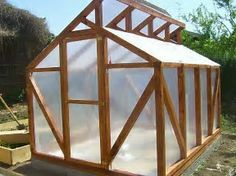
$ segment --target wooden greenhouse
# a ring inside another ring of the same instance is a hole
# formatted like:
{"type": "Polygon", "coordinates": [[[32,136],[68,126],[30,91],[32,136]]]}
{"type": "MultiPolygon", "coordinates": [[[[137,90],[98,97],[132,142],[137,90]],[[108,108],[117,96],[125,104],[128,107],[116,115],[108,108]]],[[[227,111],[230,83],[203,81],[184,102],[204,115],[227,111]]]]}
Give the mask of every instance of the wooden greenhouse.
{"type": "Polygon", "coordinates": [[[45,48],[27,68],[27,84],[30,122],[31,148],[33,156],[41,160],[71,167],[98,175],[125,175],[145,175],[152,176],[179,175],[199,157],[211,143],[219,137],[220,133],[220,65],[181,45],[181,31],[185,28],[184,24],[148,5],[139,1],[125,0],[94,0],[66,27],[60,35],[45,48]]]}

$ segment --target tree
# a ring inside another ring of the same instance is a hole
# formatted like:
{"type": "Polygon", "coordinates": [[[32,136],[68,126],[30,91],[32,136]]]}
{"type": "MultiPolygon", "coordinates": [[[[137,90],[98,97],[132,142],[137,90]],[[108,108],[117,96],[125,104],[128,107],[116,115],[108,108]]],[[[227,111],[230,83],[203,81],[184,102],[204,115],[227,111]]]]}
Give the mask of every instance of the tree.
{"type": "Polygon", "coordinates": [[[214,60],[222,65],[222,83],[223,101],[226,106],[236,100],[236,82],[232,80],[232,75],[236,75],[236,7],[233,3],[233,0],[213,0],[217,10],[214,12],[209,12],[205,6],[201,5],[193,12],[182,17],[187,21],[192,23],[195,27],[196,32],[200,34],[196,40],[192,35],[185,31],[183,35],[184,46],[185,45],[203,55],[213,60],[214,60]]]}

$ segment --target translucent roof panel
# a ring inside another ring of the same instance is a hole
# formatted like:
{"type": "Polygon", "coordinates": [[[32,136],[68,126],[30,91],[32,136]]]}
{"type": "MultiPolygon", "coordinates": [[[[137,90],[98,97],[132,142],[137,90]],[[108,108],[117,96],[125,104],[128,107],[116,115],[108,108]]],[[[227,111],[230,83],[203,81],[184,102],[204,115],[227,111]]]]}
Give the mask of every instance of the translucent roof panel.
{"type": "Polygon", "coordinates": [[[166,42],[155,39],[149,38],[126,32],[116,30],[108,28],[104,28],[107,30],[126,41],[145,52],[154,57],[158,60],[164,63],[177,63],[190,64],[203,65],[216,66],[220,66],[220,65],[203,56],[188,48],[182,45],[176,44],[170,42],[166,42]]]}

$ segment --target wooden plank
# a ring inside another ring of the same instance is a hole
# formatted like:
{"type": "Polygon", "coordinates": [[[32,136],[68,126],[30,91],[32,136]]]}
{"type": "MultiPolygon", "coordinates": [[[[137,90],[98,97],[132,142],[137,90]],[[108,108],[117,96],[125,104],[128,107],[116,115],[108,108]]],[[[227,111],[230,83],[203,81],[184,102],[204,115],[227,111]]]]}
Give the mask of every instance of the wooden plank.
{"type": "Polygon", "coordinates": [[[66,37],[66,41],[69,42],[84,40],[96,38],[97,33],[95,33],[97,32],[91,29],[87,29],[85,30],[73,31],[69,33],[68,34],[66,37]]]}
{"type": "Polygon", "coordinates": [[[219,67],[217,70],[219,78],[219,84],[218,99],[218,127],[221,128],[221,71],[219,67]]]}
{"type": "Polygon", "coordinates": [[[52,132],[55,137],[56,141],[57,141],[59,146],[62,151],[63,152],[64,152],[63,139],[63,138],[59,129],[57,128],[56,123],[52,115],[52,114],[47,106],[43,97],[37,85],[33,79],[33,78],[30,77],[30,84],[32,88],[32,90],[37,101],[41,110],[45,117],[52,132]]]}
{"type": "Polygon", "coordinates": [[[196,126],[196,143],[197,145],[201,145],[202,143],[202,133],[201,116],[201,92],[200,75],[200,68],[194,68],[194,76],[195,92],[195,110],[196,126]]]}
{"type": "Polygon", "coordinates": [[[165,132],[165,123],[164,108],[164,104],[163,85],[163,73],[161,64],[154,69],[155,79],[155,95],[156,115],[156,132],[157,152],[157,172],[159,176],[165,176],[166,174],[166,151],[165,132]]]}
{"type": "MultiPolygon", "coordinates": [[[[185,73],[184,66],[178,68],[178,83],[179,101],[179,122],[181,131],[184,139],[184,143],[185,147],[187,150],[187,146],[186,127],[186,108],[185,87],[185,73]]],[[[187,156],[187,151],[186,149],[185,152],[182,151],[181,154],[181,158],[186,158],[187,156]]]]}
{"type": "Polygon", "coordinates": [[[208,134],[209,136],[212,135],[213,131],[213,115],[212,104],[213,106],[212,101],[212,81],[211,68],[208,68],[207,71],[207,100],[208,112],[207,110],[208,114],[208,134]]]}
{"type": "Polygon", "coordinates": [[[92,1],[75,19],[57,36],[40,54],[36,56],[36,58],[27,66],[27,70],[29,70],[37,66],[52,50],[59,44],[60,40],[64,39],[67,35],[70,32],[80,23],[83,18],[87,16],[93,11],[97,4],[99,4],[104,0],[95,0],[97,1],[92,1]]]}
{"type": "Polygon", "coordinates": [[[153,66],[153,64],[151,63],[116,63],[118,64],[114,63],[116,64],[107,64],[106,67],[108,69],[113,69],[128,68],[152,68],[153,66]]]}
{"type": "Polygon", "coordinates": [[[95,100],[77,100],[72,99],[68,100],[68,103],[73,104],[84,104],[87,105],[85,104],[90,105],[99,105],[99,101],[95,100]]]}
{"type": "Polygon", "coordinates": [[[111,154],[110,163],[115,158],[120,149],[130,132],[138,118],[146,104],[150,97],[154,89],[154,83],[155,77],[153,76],[149,82],[147,86],[141,96],[134,108],[131,114],[125,124],[122,130],[114,144],[111,150],[111,154]]]}
{"type": "Polygon", "coordinates": [[[220,130],[219,129],[215,131],[215,133],[211,136],[207,137],[203,144],[200,146],[196,147],[191,151],[186,159],[180,161],[174,165],[169,168],[167,172],[167,176],[180,176],[184,171],[185,170],[191,165],[192,165],[195,160],[218,138],[219,138],[220,134],[220,130]]]}
{"type": "Polygon", "coordinates": [[[176,38],[176,42],[179,44],[183,43],[182,42],[181,30],[182,32],[183,28],[182,27],[178,27],[178,28],[174,30],[174,31],[170,33],[170,38],[172,39],[176,38]]]}
{"type": "Polygon", "coordinates": [[[152,22],[155,18],[155,17],[151,15],[148,17],[143,21],[136,27],[133,29],[133,31],[138,32],[141,30],[147,25],[152,22]]]}
{"type": "Polygon", "coordinates": [[[142,4],[132,0],[118,0],[118,1],[133,7],[139,10],[154,16],[159,18],[165,21],[169,22],[173,24],[176,24],[178,26],[182,26],[180,27],[185,28],[185,24],[168,16],[153,9],[149,7],[142,5],[142,4]]]}
{"type": "Polygon", "coordinates": [[[179,124],[174,107],[174,105],[171,96],[170,96],[167,84],[165,79],[163,76],[163,81],[164,103],[166,108],[169,115],[170,121],[172,125],[173,129],[174,132],[180,149],[181,153],[186,153],[186,148],[184,139],[180,128],[179,124]]]}
{"type": "Polygon", "coordinates": [[[125,19],[126,21],[125,20],[126,27],[126,31],[130,32],[131,30],[132,32],[132,14],[130,13],[128,13],[125,19]]]}
{"type": "Polygon", "coordinates": [[[165,40],[169,42],[170,40],[170,26],[169,26],[165,28],[165,40]]]}
{"type": "Polygon", "coordinates": [[[108,114],[106,113],[107,109],[106,105],[106,90],[107,92],[106,85],[106,72],[105,65],[107,62],[107,49],[106,40],[103,36],[98,36],[97,39],[97,55],[98,61],[97,59],[98,67],[98,82],[99,102],[99,122],[100,136],[101,156],[101,162],[104,167],[108,169],[110,164],[109,160],[111,144],[110,135],[110,120],[108,114]]]}
{"type": "Polygon", "coordinates": [[[89,26],[98,32],[102,35],[106,36],[114,41],[118,43],[122,46],[126,48],[132,52],[138,55],[144,59],[145,60],[149,62],[157,62],[157,59],[137,47],[134,46],[130,43],[126,41],[112,33],[105,29],[95,25],[95,24],[90,21],[84,18],[83,23],[89,26]]]}
{"type": "Polygon", "coordinates": [[[60,71],[60,67],[50,67],[48,68],[36,68],[32,69],[32,72],[55,72],[60,71]]]}
{"type": "Polygon", "coordinates": [[[115,26],[121,21],[130,13],[134,10],[134,7],[130,6],[129,6],[125,9],[111,21],[107,26],[107,27],[111,27],[115,26]]]}
{"type": "Polygon", "coordinates": [[[64,152],[65,158],[67,161],[70,157],[71,155],[70,132],[69,113],[68,98],[68,77],[67,54],[67,45],[65,41],[62,41],[60,44],[60,65],[61,69],[60,73],[61,87],[61,104],[62,118],[63,132],[64,148],[64,152]]]}
{"type": "MultiPolygon", "coordinates": [[[[212,123],[214,127],[215,115],[215,110],[218,114],[217,100],[219,96],[218,97],[219,91],[219,86],[220,82],[219,78],[219,74],[218,70],[215,70],[216,74],[214,88],[214,90],[212,94],[213,95],[212,100],[212,123]]],[[[213,72],[213,69],[212,70],[213,72]]]]}
{"type": "Polygon", "coordinates": [[[32,89],[30,85],[29,78],[31,77],[31,73],[26,72],[28,73],[26,75],[26,79],[27,89],[26,87],[27,94],[27,98],[28,112],[28,116],[29,116],[28,120],[29,128],[30,142],[31,152],[35,151],[36,150],[35,143],[35,131],[34,124],[35,126],[34,120],[34,116],[33,99],[33,93],[32,89]]]}
{"type": "Polygon", "coordinates": [[[167,22],[161,26],[153,32],[153,35],[157,36],[159,34],[164,30],[170,26],[172,24],[168,22],[167,22]]]}
{"type": "Polygon", "coordinates": [[[154,28],[153,30],[154,25],[153,24],[153,19],[148,25],[148,36],[150,37],[154,37],[153,32],[154,28]]]}

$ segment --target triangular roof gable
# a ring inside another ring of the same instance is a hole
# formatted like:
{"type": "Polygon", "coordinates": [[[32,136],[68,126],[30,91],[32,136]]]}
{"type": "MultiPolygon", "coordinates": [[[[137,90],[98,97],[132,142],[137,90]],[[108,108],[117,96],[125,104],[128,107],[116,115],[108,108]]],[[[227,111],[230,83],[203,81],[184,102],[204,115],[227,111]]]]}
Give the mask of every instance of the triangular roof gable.
{"type": "Polygon", "coordinates": [[[131,0],[116,0],[111,4],[110,0],[94,0],[61,32],[61,34],[54,39],[36,58],[28,67],[28,69],[36,67],[55,47],[61,43],[64,39],[77,36],[78,38],[83,37],[100,34],[105,36],[113,40],[149,62],[153,63],[156,62],[162,62],[156,58],[151,54],[146,52],[132,44],[106,29],[105,27],[116,29],[123,31],[161,40],[172,41],[176,38],[175,42],[180,43],[181,39],[181,30],[183,30],[185,26],[184,24],[166,15],[152,9],[135,1],[131,0]],[[106,8],[111,8],[115,3],[119,3],[119,8],[120,12],[116,12],[115,16],[111,17],[109,22],[103,23],[106,16],[111,14],[105,14],[106,8]],[[132,11],[138,11],[138,13],[142,13],[147,15],[148,17],[140,22],[137,26],[133,27],[132,25],[132,21],[140,19],[132,15],[132,11]],[[87,26],[91,29],[80,30],[78,31],[73,31],[77,26],[83,24],[87,26]],[[125,29],[121,29],[117,27],[117,23],[125,19],[125,29]],[[148,27],[148,35],[141,32],[145,27],[148,27]],[[164,31],[164,38],[158,37],[159,34],[164,31]],[[161,25],[157,24],[153,24],[160,19],[161,25]],[[175,25],[173,29],[170,28],[171,25],[175,25]],[[158,26],[158,28],[154,30],[154,26],[158,26]]]}

